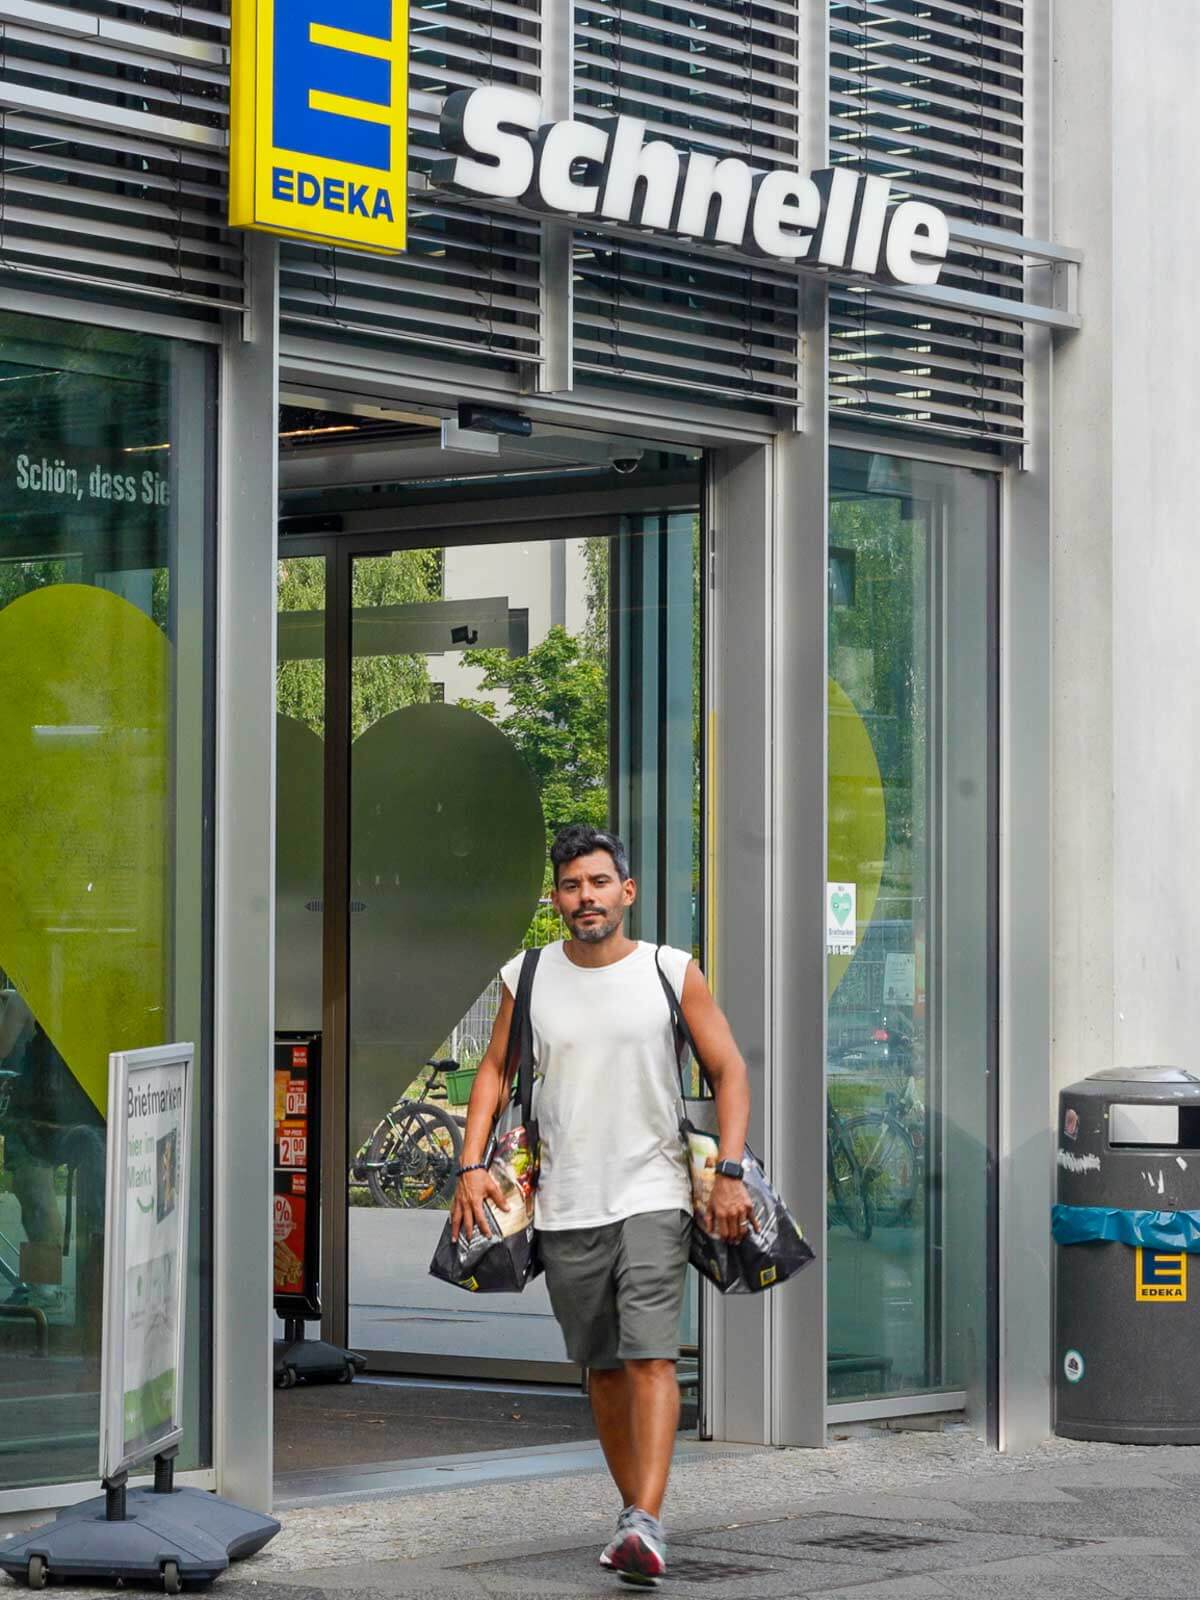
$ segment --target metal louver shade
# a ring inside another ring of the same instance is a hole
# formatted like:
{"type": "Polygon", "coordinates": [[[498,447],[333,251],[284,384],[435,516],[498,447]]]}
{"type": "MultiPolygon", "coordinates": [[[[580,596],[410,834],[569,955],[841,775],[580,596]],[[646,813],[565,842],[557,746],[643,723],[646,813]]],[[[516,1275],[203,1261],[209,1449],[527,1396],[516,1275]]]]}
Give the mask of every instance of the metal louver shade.
{"type": "Polygon", "coordinates": [[[224,229],[228,82],[228,17],[222,0],[184,4],[155,0],[127,5],[94,0],[85,7],[40,4],[35,0],[0,0],[0,269],[10,281],[73,292],[92,292],[203,318],[244,300],[241,240],[224,229]]]}
{"type": "MultiPolygon", "coordinates": [[[[575,5],[575,100],[577,114],[594,119],[625,113],[647,122],[647,135],[719,156],[738,155],[760,169],[799,163],[799,7],[794,0],[735,0],[667,6],[655,0],[583,0],[575,5]]],[[[680,391],[727,406],[732,398],[767,413],[797,404],[799,289],[795,276],[676,250],[650,238],[636,244],[579,231],[575,247],[575,368],[594,380],[680,391]]]]}
{"type": "MultiPolygon", "coordinates": [[[[831,0],[830,160],[890,179],[895,195],[932,200],[957,220],[1022,233],[1024,216],[1024,45],[1022,0],[831,0]]],[[[830,402],[834,419],[908,424],[1001,444],[1023,438],[1023,332],[1012,324],[962,310],[917,308],[877,287],[867,292],[839,287],[832,291],[830,311],[830,402]]],[[[986,247],[955,244],[941,276],[941,284],[1020,300],[1024,289],[1021,261],[989,253],[986,247]]]]}
{"type": "MultiPolygon", "coordinates": [[[[284,329],[307,339],[327,335],[354,342],[415,345],[446,358],[511,373],[537,360],[539,345],[540,230],[536,221],[488,214],[484,209],[419,190],[409,196],[409,244],[406,256],[388,257],[284,242],[281,246],[281,316],[284,329]]],[[[413,0],[410,13],[410,163],[414,175],[424,174],[440,148],[436,132],[443,99],[448,93],[486,83],[507,83],[538,91],[541,79],[541,0],[444,0],[428,4],[413,0]]]]}

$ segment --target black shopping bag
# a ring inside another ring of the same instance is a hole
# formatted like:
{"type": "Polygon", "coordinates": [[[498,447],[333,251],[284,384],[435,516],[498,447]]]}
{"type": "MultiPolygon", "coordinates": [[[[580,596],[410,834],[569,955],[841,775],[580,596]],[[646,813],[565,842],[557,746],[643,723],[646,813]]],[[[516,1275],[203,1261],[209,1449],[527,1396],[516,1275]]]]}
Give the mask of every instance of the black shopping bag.
{"type": "Polygon", "coordinates": [[[732,1243],[710,1232],[705,1223],[715,1172],[719,1143],[713,1089],[673,988],[663,972],[656,953],[656,963],[675,1029],[681,1100],[680,1130],[687,1156],[692,1190],[693,1220],[690,1249],[690,1262],[724,1293],[759,1293],[788,1280],[815,1258],[800,1227],[767,1178],[759,1159],[747,1148],[744,1153],[744,1181],[753,1206],[753,1222],[743,1238],[732,1243]],[[698,1068],[701,1088],[708,1091],[699,1097],[690,1095],[684,1068],[685,1053],[690,1050],[698,1068]]]}
{"type": "Polygon", "coordinates": [[[512,1016],[508,1052],[509,1080],[514,1085],[509,1105],[498,1121],[487,1154],[488,1169],[506,1198],[503,1207],[485,1201],[491,1233],[486,1235],[478,1226],[468,1235],[464,1230],[454,1242],[448,1218],[429,1267],[430,1275],[474,1293],[517,1293],[542,1270],[533,1226],[538,1169],[538,1134],[532,1115],[534,1073],[530,997],[540,949],[525,952],[512,1016]]]}

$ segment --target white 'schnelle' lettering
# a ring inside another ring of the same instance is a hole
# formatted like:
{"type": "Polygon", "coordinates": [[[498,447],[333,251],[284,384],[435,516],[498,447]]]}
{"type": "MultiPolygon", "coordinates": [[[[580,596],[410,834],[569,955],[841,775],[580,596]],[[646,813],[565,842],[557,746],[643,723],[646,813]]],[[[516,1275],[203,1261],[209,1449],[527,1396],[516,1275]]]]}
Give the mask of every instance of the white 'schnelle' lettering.
{"type": "Polygon", "coordinates": [[[603,122],[542,122],[542,98],[533,92],[494,84],[448,95],[441,115],[441,140],[453,158],[434,164],[433,182],[453,192],[516,201],[545,214],[599,218],[736,248],[757,256],[855,272],[901,284],[933,286],[949,249],[949,223],[941,209],[923,201],[905,200],[892,206],[889,182],[835,167],[806,176],[793,170],[755,171],[743,160],[682,151],[662,139],[646,140],[646,123],[625,114],[603,122]]]}

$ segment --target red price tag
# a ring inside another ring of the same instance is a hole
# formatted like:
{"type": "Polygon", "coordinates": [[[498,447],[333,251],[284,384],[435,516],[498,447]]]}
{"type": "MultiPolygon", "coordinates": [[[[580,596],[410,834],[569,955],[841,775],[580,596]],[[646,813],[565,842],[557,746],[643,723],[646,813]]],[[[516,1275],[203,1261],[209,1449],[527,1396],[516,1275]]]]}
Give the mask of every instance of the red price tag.
{"type": "Polygon", "coordinates": [[[307,1112],[307,1092],[306,1083],[294,1080],[289,1083],[285,1098],[285,1108],[287,1117],[305,1116],[307,1112]]]}
{"type": "Polygon", "coordinates": [[[292,1049],[292,1065],[296,1068],[307,1068],[308,1062],[308,1045],[295,1045],[292,1049]]]}
{"type": "Polygon", "coordinates": [[[303,1167],[307,1165],[307,1134],[284,1133],[279,1136],[279,1165],[283,1167],[303,1167]]]}

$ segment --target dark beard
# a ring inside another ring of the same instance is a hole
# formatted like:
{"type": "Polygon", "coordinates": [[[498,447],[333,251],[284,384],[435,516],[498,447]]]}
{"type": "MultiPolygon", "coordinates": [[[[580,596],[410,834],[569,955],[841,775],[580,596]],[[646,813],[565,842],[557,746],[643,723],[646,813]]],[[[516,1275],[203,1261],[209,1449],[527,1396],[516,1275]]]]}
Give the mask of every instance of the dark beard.
{"type": "Polygon", "coordinates": [[[574,938],[585,943],[600,943],[613,936],[619,931],[623,920],[622,916],[618,915],[612,921],[606,921],[586,927],[581,927],[572,922],[572,933],[574,938]]]}

